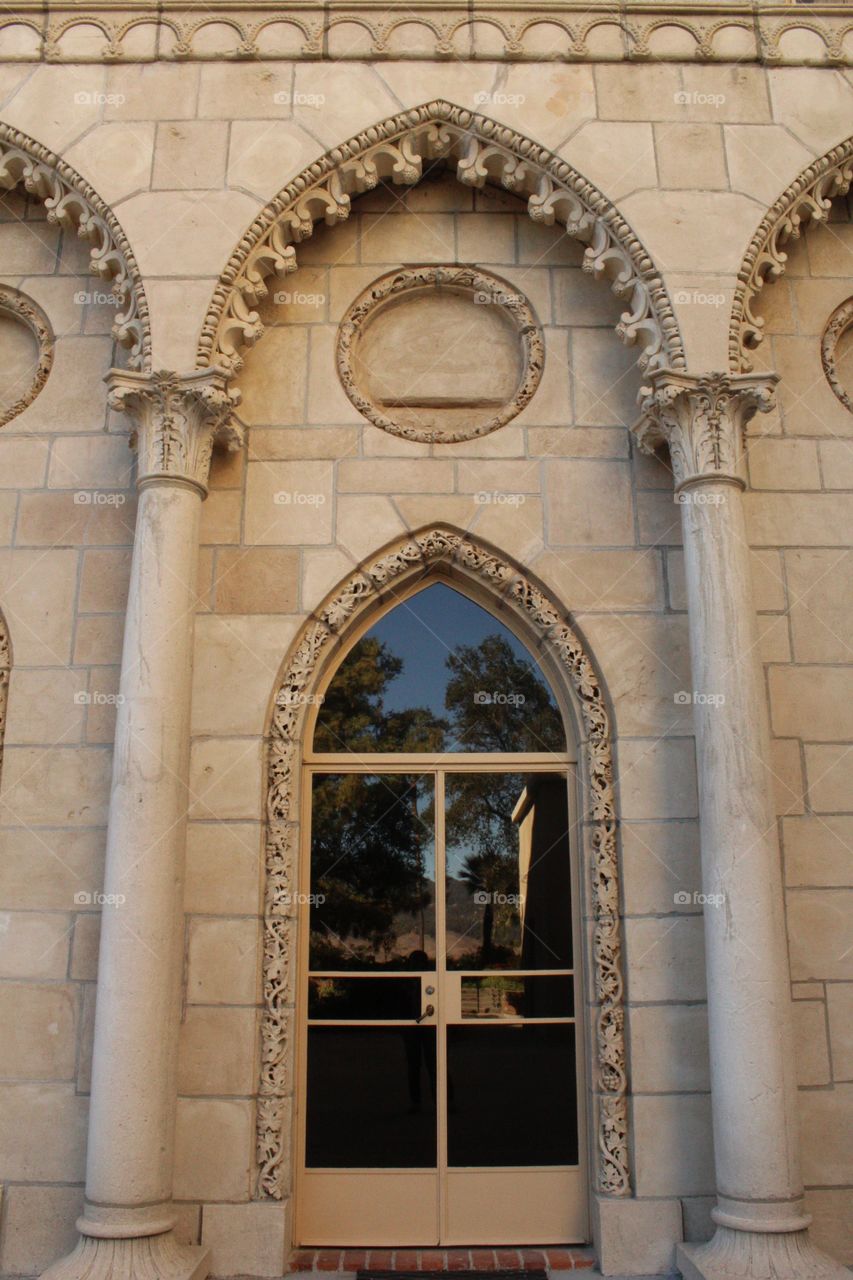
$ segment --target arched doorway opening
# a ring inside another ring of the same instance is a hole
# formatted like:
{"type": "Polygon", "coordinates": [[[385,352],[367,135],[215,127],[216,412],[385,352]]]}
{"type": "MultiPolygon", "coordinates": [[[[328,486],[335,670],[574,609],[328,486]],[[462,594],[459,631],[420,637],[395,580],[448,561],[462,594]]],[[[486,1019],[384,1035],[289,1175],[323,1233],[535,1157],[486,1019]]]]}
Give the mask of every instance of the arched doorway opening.
{"type": "Polygon", "coordinates": [[[296,1236],[300,1244],[512,1244],[586,1240],[587,1228],[583,1108],[582,989],[575,957],[579,932],[575,757],[554,695],[533,656],[502,621],[434,576],[418,584],[352,640],[313,702],[306,726],[303,780],[298,1011],[296,1236]]]}

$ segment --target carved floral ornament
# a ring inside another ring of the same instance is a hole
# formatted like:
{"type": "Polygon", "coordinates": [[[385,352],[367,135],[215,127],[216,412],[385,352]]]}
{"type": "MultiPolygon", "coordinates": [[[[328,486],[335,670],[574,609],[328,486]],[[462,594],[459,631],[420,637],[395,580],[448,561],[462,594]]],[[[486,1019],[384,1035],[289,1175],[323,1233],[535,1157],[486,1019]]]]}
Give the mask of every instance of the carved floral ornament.
{"type": "Polygon", "coordinates": [[[128,365],[136,370],[147,367],[150,357],[150,335],[147,303],[136,263],[129,245],[115,217],[90,186],[72,168],[46,148],[16,129],[0,123],[0,189],[11,190],[20,185],[46,205],[48,221],[66,230],[74,230],[91,244],[90,269],[95,275],[109,282],[119,308],[112,332],[116,342],[129,349],[128,365]]]}
{"type": "Polygon", "coordinates": [[[239,400],[239,391],[228,389],[224,372],[214,368],[182,376],[163,370],[150,374],[112,370],[108,376],[110,409],[130,416],[134,427],[130,442],[138,452],[138,487],[157,482],[187,484],[206,495],[211,456],[215,444],[232,451],[242,446],[243,434],[233,417],[233,411],[239,400]]]}
{"type": "Polygon", "coordinates": [[[0,613],[0,775],[2,775],[3,751],[8,693],[11,665],[11,647],[7,628],[2,613],[0,613]]]}
{"type": "Polygon", "coordinates": [[[632,430],[642,450],[651,454],[664,442],[668,448],[677,491],[687,485],[703,480],[728,480],[744,488],[743,463],[746,426],[756,412],[768,413],[774,406],[774,394],[778,374],[729,375],[720,373],[696,376],[662,370],[653,374],[650,384],[641,389],[640,400],[642,415],[632,430]]]}
{"type": "Polygon", "coordinates": [[[54,335],[47,316],[34,300],[12,287],[0,284],[0,313],[23,325],[32,333],[37,345],[38,356],[35,370],[29,385],[20,397],[5,409],[0,409],[0,427],[4,426],[30,405],[36,399],[46,382],[52,366],[54,351],[54,335]]]}
{"type": "Polygon", "coordinates": [[[338,328],[337,367],[344,390],[355,407],[379,428],[407,439],[428,443],[452,443],[482,436],[506,424],[529,402],[541,380],[545,354],[542,333],[528,300],[512,285],[489,272],[470,266],[447,265],[406,268],[384,275],[367,288],[352,304],[338,328]],[[461,300],[463,321],[443,310],[436,323],[447,326],[440,339],[447,347],[435,348],[436,326],[425,326],[422,307],[410,315],[421,333],[397,334],[397,338],[408,337],[408,352],[383,352],[381,365],[398,364],[391,381],[405,386],[406,398],[379,399],[371,384],[377,380],[358,358],[373,324],[398,315],[408,302],[461,300]],[[475,320],[494,317],[503,333],[480,332],[475,320]],[[434,369],[443,394],[437,404],[429,394],[434,369]],[[474,368],[479,354],[489,351],[488,368],[474,368]],[[481,395],[486,385],[497,394],[498,403],[481,395]],[[429,367],[410,349],[416,342],[429,367]],[[511,385],[500,386],[509,374],[511,385]],[[480,392],[470,388],[476,379],[480,392]]]}
{"type": "Polygon", "coordinates": [[[777,281],[786,270],[787,258],[784,248],[788,241],[798,239],[811,223],[827,222],[833,200],[846,195],[853,184],[853,135],[807,167],[770,208],[753,237],[738,274],[739,284],[735,293],[729,332],[729,349],[730,367],[733,372],[749,372],[752,368],[748,353],[758,347],[763,339],[764,320],[752,312],[753,302],[767,281],[777,281]]]}
{"type": "Polygon", "coordinates": [[[640,345],[639,368],[686,367],[678,326],[662,278],[643,246],[609,200],[565,161],[504,125],[444,101],[435,101],[383,121],[330,151],[306,169],[265,207],[245,233],[219,280],[202,330],[197,359],[199,368],[214,364],[233,373],[242,367],[241,349],[255,343],[265,330],[254,307],[268,295],[267,279],[282,277],[298,268],[295,245],[310,236],[318,218],[333,226],[349,218],[352,197],[384,181],[413,186],[422,178],[424,162],[445,160],[462,184],[478,188],[492,182],[527,199],[528,214],[536,222],[564,227],[569,235],[587,245],[582,268],[597,278],[609,279],[613,292],[628,303],[615,330],[626,345],[640,345]]]}
{"type": "Polygon", "coordinates": [[[853,331],[853,298],[852,296],[835,309],[825,327],[821,342],[821,355],[824,372],[834,394],[849,411],[853,414],[853,394],[842,381],[837,370],[836,357],[839,345],[845,336],[853,331]]]}
{"type": "Polygon", "coordinates": [[[442,569],[483,586],[548,655],[572,692],[580,715],[584,790],[583,855],[593,929],[594,1081],[598,1189],[607,1196],[630,1195],[622,961],[622,929],[619,911],[617,828],[610,721],[598,675],[577,634],[549,598],[521,572],[469,537],[439,526],[405,538],[352,574],[326,601],[298,635],[277,686],[267,754],[267,818],[260,1082],[257,1115],[257,1153],[260,1195],[280,1199],[289,1194],[286,1122],[292,1104],[294,1069],[294,1001],[297,875],[299,840],[299,783],[303,729],[308,696],[339,647],[341,635],[363,614],[417,577],[442,569]]]}

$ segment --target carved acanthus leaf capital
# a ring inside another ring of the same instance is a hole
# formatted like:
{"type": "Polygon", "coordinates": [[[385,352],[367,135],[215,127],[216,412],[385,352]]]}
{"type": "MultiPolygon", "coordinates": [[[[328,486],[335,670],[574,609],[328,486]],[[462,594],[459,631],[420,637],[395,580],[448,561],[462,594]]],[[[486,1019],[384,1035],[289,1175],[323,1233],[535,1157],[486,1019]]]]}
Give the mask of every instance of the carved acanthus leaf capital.
{"type": "Polygon", "coordinates": [[[138,486],[159,482],[184,482],[206,493],[212,451],[216,444],[231,450],[239,448],[243,441],[242,429],[232,415],[239,400],[239,392],[228,388],[226,372],[215,367],[181,375],[163,370],[149,374],[113,369],[107,376],[110,407],[128,415],[135,425],[131,442],[138,450],[138,486]]]}
{"type": "Polygon", "coordinates": [[[632,429],[641,449],[650,454],[663,442],[667,445],[677,488],[702,480],[731,480],[743,486],[743,457],[746,426],[756,412],[768,413],[774,406],[774,393],[778,377],[775,373],[738,375],[715,373],[695,376],[667,369],[652,374],[649,384],[642,388],[640,399],[642,415],[632,429]]]}

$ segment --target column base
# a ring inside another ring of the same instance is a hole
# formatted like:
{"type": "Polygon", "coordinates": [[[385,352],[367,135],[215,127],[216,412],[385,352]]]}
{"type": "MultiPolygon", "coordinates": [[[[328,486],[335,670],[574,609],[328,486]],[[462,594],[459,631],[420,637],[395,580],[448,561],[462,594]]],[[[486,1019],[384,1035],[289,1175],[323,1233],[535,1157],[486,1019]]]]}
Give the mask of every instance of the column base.
{"type": "Polygon", "coordinates": [[[43,1272],[40,1280],[205,1280],[209,1273],[210,1250],[202,1246],[180,1245],[171,1232],[157,1235],[122,1239],[81,1236],[75,1249],[43,1272]]]}
{"type": "Polygon", "coordinates": [[[810,1242],[808,1230],[789,1232],[749,1232],[718,1226],[713,1238],[705,1244],[676,1244],[676,1265],[684,1280],[850,1280],[850,1272],[841,1264],[819,1250],[810,1242]]]}

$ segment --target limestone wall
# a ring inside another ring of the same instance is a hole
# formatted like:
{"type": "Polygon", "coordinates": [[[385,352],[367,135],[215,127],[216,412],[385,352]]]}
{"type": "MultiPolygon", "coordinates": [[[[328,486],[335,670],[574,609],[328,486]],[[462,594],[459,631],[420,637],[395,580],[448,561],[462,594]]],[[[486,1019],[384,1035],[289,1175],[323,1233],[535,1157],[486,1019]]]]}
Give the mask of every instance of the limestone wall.
{"type": "MultiPolygon", "coordinates": [[[[176,1186],[183,1238],[212,1242],[216,1272],[276,1272],[286,1244],[287,1218],[275,1203],[252,1204],[261,966],[262,738],[279,667],[302,621],[358,562],[407,530],[442,520],[475,533],[530,569],[578,621],[603,676],[614,713],[621,818],[634,1176],[637,1197],[681,1204],[688,1239],[705,1235],[713,1190],[694,762],[679,512],[667,463],[635,454],[628,433],[642,376],[612,331],[624,306],[580,268],[581,250],[557,229],[535,225],[514,196],[436,175],[417,187],[364,194],[342,226],[320,229],[297,251],[300,268],[261,309],[269,327],[239,375],[246,453],[215,458],[199,556],[186,934],[186,999],[181,1035],[176,1186]],[[402,440],[364,422],[342,391],[333,362],[337,322],[367,283],[404,263],[476,261],[528,296],[546,337],[545,377],[529,406],[500,431],[462,445],[428,445],[402,440]]],[[[188,370],[217,275],[260,206],[315,157],[376,120],[439,95],[496,117],[567,158],[613,200],[660,265],[683,331],[691,371],[728,367],[728,319],[738,265],[765,210],[802,168],[848,133],[853,89],[842,70],[697,65],[208,64],[3,67],[0,118],[60,152],[112,206],[135,250],[152,310],[155,366],[188,370]]],[[[102,373],[123,359],[108,336],[112,313],[76,239],[46,224],[42,207],[10,195],[1,207],[0,276],[41,303],[58,337],[54,367],[39,398],[0,432],[0,601],[14,655],[2,780],[0,1009],[14,1031],[0,1043],[0,1271],[29,1275],[70,1247],[83,1190],[86,1101],[111,734],[134,509],[126,422],[106,410],[102,373]]],[[[831,311],[852,292],[850,210],[837,206],[831,226],[812,229],[792,250],[786,276],[761,297],[770,335],[756,361],[783,374],[779,413],[754,423],[748,500],[755,592],[767,672],[788,894],[788,925],[797,1017],[805,1173],[818,1242],[849,1259],[851,1082],[850,855],[850,553],[853,416],[831,393],[820,366],[820,336],[831,311]]]]}

